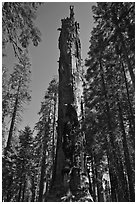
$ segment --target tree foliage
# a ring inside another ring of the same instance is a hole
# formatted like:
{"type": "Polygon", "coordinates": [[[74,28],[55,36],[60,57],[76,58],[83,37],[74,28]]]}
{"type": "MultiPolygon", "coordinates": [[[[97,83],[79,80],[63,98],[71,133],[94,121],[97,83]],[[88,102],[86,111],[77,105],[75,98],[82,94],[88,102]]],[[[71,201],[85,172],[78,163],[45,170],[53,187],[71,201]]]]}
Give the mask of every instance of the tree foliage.
{"type": "MultiPolygon", "coordinates": [[[[2,103],[3,113],[3,126],[5,127],[5,122],[8,117],[11,121],[9,131],[4,128],[3,135],[8,133],[7,148],[3,157],[3,202],[42,202],[52,200],[59,198],[62,201],[91,201],[92,195],[94,202],[135,202],[135,196],[135,117],[134,89],[135,79],[135,34],[134,30],[135,26],[135,2],[104,2],[98,3],[92,8],[95,22],[95,26],[91,33],[88,57],[85,62],[86,70],[84,88],[84,106],[82,99],[81,106],[82,114],[80,124],[77,131],[73,131],[72,136],[76,135],[75,145],[77,146],[76,152],[79,156],[82,151],[84,161],[83,161],[85,172],[79,175],[75,166],[68,172],[69,163],[66,162],[64,177],[65,188],[68,188],[68,180],[71,188],[75,188],[75,184],[80,181],[77,196],[72,195],[71,191],[67,191],[66,195],[60,192],[65,192],[64,189],[58,189],[58,186],[54,186],[55,176],[55,168],[62,163],[57,163],[57,143],[58,125],[60,118],[57,122],[58,110],[58,83],[55,78],[50,82],[41,105],[39,113],[39,121],[37,122],[33,132],[28,126],[17,134],[14,130],[22,112],[24,103],[30,101],[29,85],[30,79],[30,63],[28,58],[24,51],[32,41],[35,46],[40,40],[38,31],[33,22],[34,21],[38,3],[11,3],[5,2],[3,5],[3,44],[9,42],[12,44],[15,54],[19,59],[19,63],[15,64],[13,72],[10,75],[3,64],[3,99],[2,103]],[[11,145],[15,135],[18,139],[15,144],[11,145]],[[85,197],[84,193],[89,188],[90,195],[85,197]],[[79,134],[83,135],[81,144],[79,134]],[[71,179],[73,172],[75,176],[71,179]]],[[[61,144],[64,149],[64,154],[71,156],[71,151],[63,146],[62,140],[61,144]]],[[[68,116],[72,110],[68,109],[68,116]]],[[[65,125],[64,131],[68,131],[65,125]]]]}
{"type": "Polygon", "coordinates": [[[33,149],[33,141],[32,132],[29,126],[24,127],[24,131],[20,131],[19,134],[19,141],[18,146],[8,149],[6,154],[4,155],[3,160],[3,201],[8,202],[13,201],[11,202],[15,202],[26,201],[23,199],[26,199],[28,191],[30,187],[29,184],[29,180],[33,179],[34,174],[33,174],[35,166],[34,162],[33,149]]]}
{"type": "MultiPolygon", "coordinates": [[[[96,167],[103,177],[104,172],[100,165],[104,158],[107,157],[106,163],[110,181],[109,188],[112,190],[108,201],[133,201],[134,199],[134,146],[134,45],[134,32],[132,32],[132,38],[130,35],[129,26],[134,31],[134,3],[123,3],[99,3],[93,7],[94,18],[96,23],[96,26],[91,33],[89,53],[88,51],[89,59],[86,60],[86,66],[88,67],[86,77],[87,83],[85,89],[85,94],[86,116],[85,122],[87,127],[86,134],[88,149],[92,148],[94,155],[92,154],[96,167]]],[[[100,195],[98,191],[98,200],[100,195]]]]}
{"type": "Polygon", "coordinates": [[[40,36],[41,36],[39,29],[35,26],[34,21],[36,18],[36,12],[40,4],[41,3],[33,2],[4,2],[2,8],[2,22],[3,42],[3,47],[4,49],[7,44],[7,43],[11,43],[12,46],[14,51],[15,56],[19,58],[20,60],[20,56],[22,53],[24,48],[27,48],[31,42],[32,42],[34,46],[37,46],[38,44],[41,40],[40,36]]]}
{"type": "Polygon", "coordinates": [[[49,189],[51,182],[52,177],[55,158],[56,144],[56,125],[57,105],[58,84],[56,79],[53,79],[50,83],[48,88],[45,94],[43,103],[42,101],[41,103],[41,107],[39,113],[39,117],[40,115],[39,121],[36,123],[35,130],[37,130],[37,135],[35,139],[36,140],[37,148],[38,153],[39,151],[38,157],[38,159],[41,154],[41,158],[39,164],[39,177],[37,183],[38,187],[39,191],[38,189],[37,201],[42,202],[44,198],[45,195],[49,189]]]}
{"type": "Polygon", "coordinates": [[[7,142],[7,146],[8,148],[11,144],[11,143],[13,132],[17,124],[21,119],[21,113],[23,110],[23,104],[29,102],[31,98],[30,93],[29,87],[30,81],[30,76],[31,72],[30,67],[30,63],[28,58],[25,53],[24,55],[21,56],[21,60],[20,63],[15,64],[13,71],[14,72],[10,74],[8,81],[8,90],[5,94],[4,92],[5,96],[3,102],[3,122],[5,117],[7,117],[10,121],[10,125],[8,137],[7,142]],[[8,107],[6,110],[6,105],[8,107]]]}

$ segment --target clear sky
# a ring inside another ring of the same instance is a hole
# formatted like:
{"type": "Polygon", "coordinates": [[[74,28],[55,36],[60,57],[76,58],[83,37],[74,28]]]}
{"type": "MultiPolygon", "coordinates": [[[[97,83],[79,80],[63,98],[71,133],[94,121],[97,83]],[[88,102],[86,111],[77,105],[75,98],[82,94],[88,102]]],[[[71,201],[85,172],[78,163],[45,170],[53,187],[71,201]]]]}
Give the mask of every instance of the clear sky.
{"type": "MultiPolygon", "coordinates": [[[[89,45],[90,33],[93,27],[94,22],[93,21],[92,12],[91,7],[96,3],[90,2],[47,2],[42,5],[39,9],[37,14],[37,18],[35,22],[37,26],[40,30],[42,34],[42,41],[37,48],[30,45],[29,52],[32,65],[32,79],[31,86],[32,94],[31,92],[32,99],[29,105],[25,109],[23,115],[23,120],[18,127],[22,129],[24,126],[29,125],[32,129],[37,121],[38,122],[38,113],[40,109],[41,102],[43,99],[44,95],[49,83],[54,76],[58,74],[58,66],[59,52],[58,45],[59,31],[56,30],[61,26],[61,19],[69,17],[69,6],[74,5],[75,18],[78,23],[79,21],[80,27],[80,37],[82,49],[82,57],[84,61],[87,56],[87,52],[89,51],[89,45]]],[[[11,59],[6,58],[8,64],[11,59]]],[[[6,65],[6,60],[5,63],[6,65]]]]}

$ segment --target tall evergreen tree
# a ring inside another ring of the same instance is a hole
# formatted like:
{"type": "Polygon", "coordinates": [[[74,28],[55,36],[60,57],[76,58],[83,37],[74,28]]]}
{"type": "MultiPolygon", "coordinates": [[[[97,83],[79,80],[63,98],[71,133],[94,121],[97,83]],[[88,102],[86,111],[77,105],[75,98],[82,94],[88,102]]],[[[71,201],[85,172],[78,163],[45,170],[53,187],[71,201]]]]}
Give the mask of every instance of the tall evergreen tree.
{"type": "Polygon", "coordinates": [[[94,18],[97,23],[91,34],[92,34],[90,41],[91,44],[89,53],[89,59],[85,62],[88,67],[86,76],[87,82],[87,86],[85,90],[85,99],[87,111],[86,116],[94,119],[94,126],[89,125],[89,130],[91,130],[92,137],[97,138],[97,133],[104,138],[105,150],[104,155],[107,154],[111,191],[111,197],[112,201],[134,201],[134,176],[132,172],[134,168],[130,161],[134,163],[130,148],[133,149],[134,133],[134,88],[133,90],[134,81],[133,70],[130,69],[134,62],[134,48],[130,50],[128,54],[124,51],[134,44],[134,34],[131,40],[128,31],[128,27],[132,27],[134,31],[134,14],[131,14],[131,9],[134,13],[134,3],[98,3],[97,6],[93,6],[94,18]],[[130,168],[131,175],[128,173],[130,168]]]}
{"type": "Polygon", "coordinates": [[[32,176],[32,165],[34,165],[33,160],[33,148],[32,150],[33,141],[32,132],[29,126],[26,126],[24,129],[24,131],[20,131],[19,138],[18,159],[17,157],[17,169],[16,169],[18,185],[18,196],[17,201],[19,202],[23,201],[22,202],[26,201],[26,192],[28,187],[29,189],[29,186],[27,186],[28,179],[32,176]]]}
{"type": "Polygon", "coordinates": [[[10,96],[11,96],[9,100],[10,106],[10,114],[9,116],[11,119],[10,127],[7,141],[7,145],[6,148],[8,149],[10,147],[12,139],[13,132],[17,121],[19,121],[20,117],[20,112],[24,111],[23,110],[23,104],[30,101],[31,97],[29,92],[30,74],[31,73],[30,68],[30,64],[27,56],[24,54],[22,57],[22,62],[19,63],[21,64],[16,64],[13,72],[10,76],[9,82],[10,86],[10,96]]]}
{"type": "Polygon", "coordinates": [[[5,156],[4,154],[3,161],[3,201],[7,202],[11,202],[13,201],[18,202],[25,201],[27,188],[30,188],[27,185],[29,178],[31,178],[33,173],[34,168],[33,155],[33,151],[32,147],[33,145],[33,141],[32,132],[29,126],[26,126],[24,130],[25,131],[20,131],[19,136],[19,144],[14,149],[10,147],[7,152],[5,156]]]}
{"type": "Polygon", "coordinates": [[[57,105],[58,84],[56,79],[53,79],[50,83],[48,88],[44,97],[44,101],[41,104],[41,108],[39,112],[40,118],[38,122],[35,127],[37,131],[37,135],[36,140],[39,141],[38,144],[38,149],[41,148],[40,152],[41,156],[40,165],[40,170],[39,187],[39,192],[38,201],[43,201],[44,197],[44,195],[47,191],[49,188],[49,183],[51,183],[52,176],[53,172],[54,160],[55,160],[56,134],[55,135],[56,129],[56,125],[57,105]],[[46,189],[44,193],[44,187],[46,184],[46,189]]]}

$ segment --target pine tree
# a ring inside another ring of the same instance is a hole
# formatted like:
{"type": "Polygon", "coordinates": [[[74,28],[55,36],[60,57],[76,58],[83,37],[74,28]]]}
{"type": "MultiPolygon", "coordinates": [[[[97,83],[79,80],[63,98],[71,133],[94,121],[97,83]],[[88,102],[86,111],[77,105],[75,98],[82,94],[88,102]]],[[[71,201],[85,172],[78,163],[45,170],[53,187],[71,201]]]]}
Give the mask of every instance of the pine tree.
{"type": "Polygon", "coordinates": [[[34,150],[32,132],[29,126],[24,127],[24,131],[20,131],[19,134],[19,144],[14,149],[10,147],[10,149],[8,150],[6,155],[4,155],[3,160],[3,200],[9,202],[11,201],[16,202],[27,201],[27,198],[30,202],[31,197],[30,193],[31,189],[29,182],[35,175],[35,168],[36,166],[34,160],[34,153],[33,155],[34,150]]]}
{"type": "MultiPolygon", "coordinates": [[[[134,195],[133,174],[128,174],[129,168],[132,173],[133,165],[129,162],[134,159],[131,154],[130,147],[133,148],[134,134],[134,90],[133,92],[134,79],[133,72],[130,65],[134,63],[134,49],[131,49],[128,55],[124,50],[129,48],[134,43],[134,34],[131,40],[127,31],[130,26],[134,29],[134,14],[130,16],[130,11],[134,9],[134,4],[126,3],[98,3],[97,6],[93,7],[94,17],[97,24],[95,28],[93,29],[90,41],[91,44],[89,53],[89,59],[85,62],[88,67],[86,76],[87,82],[87,86],[85,90],[85,99],[87,111],[86,118],[89,116],[94,119],[94,126],[89,125],[89,130],[91,130],[92,138],[96,141],[97,134],[104,138],[103,141],[105,148],[104,156],[107,156],[108,167],[111,187],[111,197],[112,201],[134,201],[134,195]],[[124,15],[125,11],[128,15],[124,15]],[[128,21],[128,24],[124,23],[128,21]]],[[[100,140],[96,143],[90,145],[100,144],[100,140]]]]}
{"type": "Polygon", "coordinates": [[[57,103],[58,85],[57,80],[54,78],[50,83],[48,88],[44,97],[44,101],[41,104],[41,108],[39,112],[40,118],[38,122],[35,127],[37,131],[37,135],[36,139],[37,143],[37,149],[41,148],[40,151],[41,158],[39,166],[40,170],[39,181],[38,180],[39,186],[39,190],[38,201],[42,202],[44,198],[44,194],[46,194],[49,189],[49,185],[51,185],[51,181],[52,177],[54,174],[53,169],[54,165],[56,141],[56,133],[55,135],[56,129],[56,125],[57,103]],[[46,183],[46,190],[44,193],[44,189],[46,183]]]}
{"type": "Polygon", "coordinates": [[[25,54],[22,57],[22,61],[20,64],[16,64],[13,72],[10,76],[9,82],[10,86],[10,96],[11,96],[9,100],[10,106],[10,113],[9,117],[11,118],[11,122],[8,136],[6,149],[8,149],[10,147],[12,139],[13,132],[17,121],[19,121],[20,117],[20,112],[24,111],[23,110],[23,104],[30,101],[31,96],[30,95],[29,91],[30,75],[31,71],[30,70],[30,64],[28,59],[25,54]]]}
{"type": "Polygon", "coordinates": [[[27,187],[27,182],[30,176],[32,176],[33,157],[33,148],[32,150],[33,141],[32,132],[29,126],[26,126],[24,129],[24,131],[20,131],[19,138],[19,145],[18,152],[17,165],[16,163],[17,167],[17,176],[19,189],[18,200],[16,201],[20,202],[24,202],[26,198],[26,193],[28,186],[27,187]]]}

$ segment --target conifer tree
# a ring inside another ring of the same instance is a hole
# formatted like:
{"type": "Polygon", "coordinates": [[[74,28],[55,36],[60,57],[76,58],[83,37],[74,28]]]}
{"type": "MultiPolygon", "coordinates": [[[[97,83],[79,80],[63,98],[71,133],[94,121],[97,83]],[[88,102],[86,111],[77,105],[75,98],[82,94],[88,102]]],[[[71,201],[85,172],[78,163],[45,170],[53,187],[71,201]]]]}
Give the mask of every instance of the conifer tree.
{"type": "Polygon", "coordinates": [[[44,97],[44,101],[41,104],[41,108],[39,112],[40,118],[35,127],[37,131],[37,135],[36,140],[38,146],[37,147],[38,149],[41,148],[40,151],[41,158],[40,163],[40,167],[39,186],[39,192],[38,201],[42,202],[44,198],[44,194],[49,190],[49,184],[51,184],[51,180],[53,175],[54,175],[53,170],[55,157],[55,153],[56,149],[55,150],[56,144],[56,123],[57,107],[57,103],[58,85],[57,80],[54,78],[50,83],[48,88],[44,97]],[[46,190],[44,193],[44,185],[46,185],[46,190]]]}
{"type": "Polygon", "coordinates": [[[29,102],[31,98],[29,89],[30,77],[30,72],[31,74],[30,68],[30,64],[27,56],[24,54],[22,57],[22,62],[19,63],[14,66],[14,70],[12,74],[11,73],[9,81],[10,89],[10,97],[9,101],[10,105],[10,111],[9,116],[11,121],[10,126],[7,142],[7,146],[5,147],[8,149],[10,147],[12,139],[13,132],[16,124],[21,118],[19,117],[21,116],[20,114],[23,110],[23,104],[29,102]]]}
{"type": "Polygon", "coordinates": [[[18,196],[17,200],[18,202],[22,202],[26,201],[26,198],[27,188],[31,188],[28,186],[27,187],[28,180],[32,177],[33,169],[34,168],[32,168],[34,164],[33,151],[32,146],[33,148],[33,139],[32,134],[33,134],[29,126],[26,126],[24,129],[24,131],[20,131],[19,138],[19,146],[18,151],[17,164],[16,174],[17,172],[18,190],[18,196]]]}
{"type": "Polygon", "coordinates": [[[87,81],[87,86],[85,90],[86,116],[86,120],[89,127],[86,133],[88,142],[91,136],[93,147],[102,143],[99,137],[103,138],[103,144],[105,145],[104,154],[102,149],[102,154],[107,156],[108,169],[111,188],[111,197],[112,201],[134,201],[134,176],[132,172],[134,168],[132,162],[134,163],[131,151],[134,147],[133,143],[134,139],[134,81],[133,70],[130,69],[132,64],[134,68],[134,48],[130,50],[128,54],[124,51],[132,46],[134,41],[134,34],[131,39],[128,29],[131,26],[134,31],[134,3],[98,3],[97,6],[93,6],[94,18],[97,23],[91,34],[90,44],[89,58],[86,62],[86,66],[88,66],[86,77],[87,81]],[[89,124],[88,117],[89,117],[94,121],[93,126],[89,124]],[[88,137],[88,131],[92,133],[88,137]],[[131,174],[128,173],[130,168],[131,174]],[[133,13],[131,14],[131,9],[133,13]]]}

